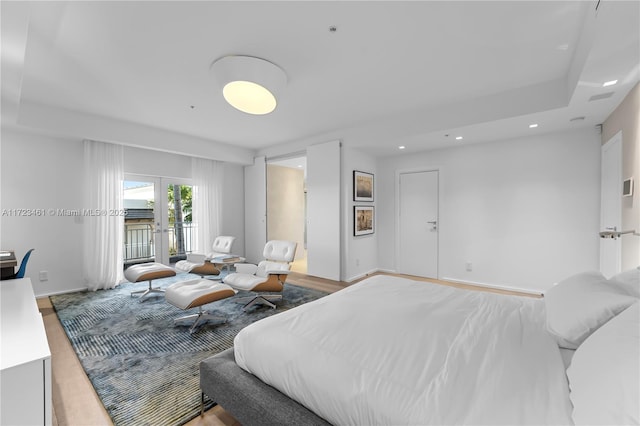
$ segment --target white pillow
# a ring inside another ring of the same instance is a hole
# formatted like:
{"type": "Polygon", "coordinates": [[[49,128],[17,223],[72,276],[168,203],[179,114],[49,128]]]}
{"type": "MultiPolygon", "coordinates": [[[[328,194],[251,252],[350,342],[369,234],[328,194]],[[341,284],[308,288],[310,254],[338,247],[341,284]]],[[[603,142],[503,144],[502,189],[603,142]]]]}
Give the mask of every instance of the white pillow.
{"type": "Polygon", "coordinates": [[[570,389],[570,398],[574,407],[572,416],[576,425],[627,425],[640,423],[640,303],[636,303],[592,334],[576,351],[567,372],[570,389]]]}
{"type": "Polygon", "coordinates": [[[609,284],[604,276],[599,272],[584,272],[572,276],[558,283],[544,294],[547,317],[547,329],[556,339],[561,347],[575,349],[591,334],[610,319],[638,300],[624,293],[618,288],[609,284]]]}
{"type": "Polygon", "coordinates": [[[639,267],[620,273],[610,278],[608,281],[610,284],[617,287],[625,293],[635,297],[640,298],[640,265],[639,267]]]}

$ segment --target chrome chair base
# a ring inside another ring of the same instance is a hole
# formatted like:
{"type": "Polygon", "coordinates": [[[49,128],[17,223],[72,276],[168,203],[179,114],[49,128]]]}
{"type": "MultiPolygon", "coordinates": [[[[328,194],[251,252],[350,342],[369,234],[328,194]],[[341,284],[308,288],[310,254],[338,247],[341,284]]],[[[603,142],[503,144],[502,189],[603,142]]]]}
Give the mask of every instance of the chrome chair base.
{"type": "Polygon", "coordinates": [[[153,288],[152,285],[152,280],[149,280],[149,285],[148,289],[144,290],[140,290],[132,292],[131,291],[131,296],[138,294],[141,294],[139,301],[143,301],[141,300],[148,295],[153,293],[157,293],[164,294],[165,290],[158,288],[153,288]]]}
{"type": "Polygon", "coordinates": [[[278,301],[283,299],[282,294],[260,294],[257,295],[246,297],[236,299],[238,303],[244,303],[248,301],[243,307],[244,311],[255,305],[265,305],[270,307],[275,310],[277,306],[272,302],[278,301]]]}
{"type": "Polygon", "coordinates": [[[226,323],[226,318],[224,317],[214,315],[208,312],[203,310],[200,306],[198,314],[192,314],[181,317],[174,319],[174,323],[177,324],[181,322],[188,321],[195,319],[195,320],[189,329],[190,334],[193,334],[197,328],[205,323],[212,321],[218,321],[217,324],[221,324],[226,323]]]}

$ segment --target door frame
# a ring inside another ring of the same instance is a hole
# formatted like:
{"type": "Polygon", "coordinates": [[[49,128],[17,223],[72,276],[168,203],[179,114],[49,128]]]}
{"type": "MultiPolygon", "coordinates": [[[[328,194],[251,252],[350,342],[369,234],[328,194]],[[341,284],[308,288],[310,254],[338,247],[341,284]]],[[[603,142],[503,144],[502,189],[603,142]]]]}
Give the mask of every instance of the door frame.
{"type": "MultiPolygon", "coordinates": [[[[616,161],[616,166],[617,170],[612,171],[616,173],[615,180],[617,183],[615,190],[617,194],[616,200],[618,201],[615,213],[617,230],[621,232],[622,222],[622,183],[623,179],[622,170],[623,165],[622,162],[622,132],[619,131],[601,146],[601,172],[600,181],[601,185],[600,208],[600,227],[601,231],[606,230],[606,227],[611,224],[605,223],[605,210],[606,206],[605,199],[605,188],[604,182],[605,170],[605,152],[613,149],[616,161]]],[[[620,272],[622,263],[621,238],[614,239],[600,239],[600,271],[609,275],[620,272]],[[604,257],[605,245],[613,246],[615,257],[615,265],[606,265],[609,266],[614,266],[614,270],[610,274],[604,264],[604,257]]]]}
{"type": "Polygon", "coordinates": [[[440,166],[425,166],[425,167],[405,169],[396,170],[395,175],[395,252],[394,267],[397,273],[400,256],[400,176],[403,174],[414,173],[431,172],[435,171],[438,172],[438,195],[437,220],[438,224],[437,247],[436,279],[440,279],[441,273],[441,234],[443,221],[441,213],[443,202],[443,171],[444,167],[440,166]]]}
{"type": "Polygon", "coordinates": [[[308,146],[302,151],[296,151],[280,156],[269,157],[261,156],[254,158],[254,164],[245,167],[245,256],[249,262],[255,256],[259,261],[267,237],[266,202],[266,164],[272,160],[282,158],[306,156],[307,162],[306,222],[307,262],[307,274],[338,281],[342,279],[343,209],[342,199],[344,195],[343,182],[342,145],[340,139],[308,146]],[[319,193],[313,190],[315,173],[321,178],[324,174],[335,180],[332,190],[319,193]],[[328,228],[337,230],[337,234],[328,236],[323,230],[328,228]],[[252,249],[252,244],[260,247],[259,257],[252,249]],[[262,245],[257,243],[263,239],[262,245]],[[331,171],[326,170],[331,166],[331,171]],[[318,167],[313,166],[320,163],[318,167]]]}
{"type": "Polygon", "coordinates": [[[161,176],[148,175],[133,173],[124,173],[124,181],[136,181],[153,183],[154,187],[154,222],[156,229],[154,232],[154,262],[170,265],[169,240],[168,194],[167,189],[169,184],[176,184],[180,185],[193,186],[192,180],[187,178],[181,178],[161,176]]]}

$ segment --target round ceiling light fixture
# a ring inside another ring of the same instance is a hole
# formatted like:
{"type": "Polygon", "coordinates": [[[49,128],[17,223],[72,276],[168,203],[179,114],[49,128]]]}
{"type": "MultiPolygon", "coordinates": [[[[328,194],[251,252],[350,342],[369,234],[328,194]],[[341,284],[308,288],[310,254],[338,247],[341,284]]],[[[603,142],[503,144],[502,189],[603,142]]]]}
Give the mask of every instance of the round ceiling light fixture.
{"type": "Polygon", "coordinates": [[[233,55],[223,57],[213,62],[210,68],[211,73],[221,87],[224,99],[233,107],[248,114],[261,115],[270,113],[277,107],[277,98],[286,85],[287,77],[284,71],[273,63],[260,58],[248,56],[233,55]]]}

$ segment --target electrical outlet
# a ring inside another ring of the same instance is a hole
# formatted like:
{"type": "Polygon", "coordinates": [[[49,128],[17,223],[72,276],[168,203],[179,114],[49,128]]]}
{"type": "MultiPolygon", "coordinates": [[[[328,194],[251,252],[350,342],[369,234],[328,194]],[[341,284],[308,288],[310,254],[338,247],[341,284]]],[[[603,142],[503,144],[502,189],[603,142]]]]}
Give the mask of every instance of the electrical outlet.
{"type": "Polygon", "coordinates": [[[472,271],[473,267],[472,268],[472,263],[470,262],[466,262],[466,271],[472,271]]]}
{"type": "Polygon", "coordinates": [[[48,281],[48,271],[44,270],[39,272],[39,280],[42,281],[48,281]]]}

